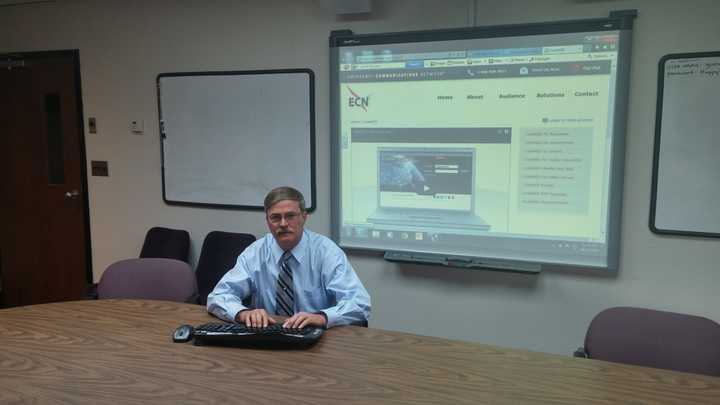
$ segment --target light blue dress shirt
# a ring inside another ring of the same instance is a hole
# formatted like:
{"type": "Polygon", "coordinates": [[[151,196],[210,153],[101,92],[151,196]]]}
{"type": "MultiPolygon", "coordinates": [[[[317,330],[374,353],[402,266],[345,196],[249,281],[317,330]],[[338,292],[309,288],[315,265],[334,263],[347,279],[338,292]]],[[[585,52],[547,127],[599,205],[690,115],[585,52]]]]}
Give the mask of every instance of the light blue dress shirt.
{"type": "MultiPolygon", "coordinates": [[[[371,307],[370,297],[348,260],[344,252],[329,238],[305,229],[298,245],[293,248],[289,264],[293,272],[294,312],[324,312],[327,317],[327,327],[365,321],[369,318],[371,307]]],[[[235,266],[222,278],[208,297],[206,310],[219,318],[233,323],[237,313],[247,308],[242,301],[247,298],[252,297],[250,308],[262,308],[272,314],[276,314],[276,286],[283,252],[271,234],[267,234],[245,249],[239,256],[235,266]]]]}

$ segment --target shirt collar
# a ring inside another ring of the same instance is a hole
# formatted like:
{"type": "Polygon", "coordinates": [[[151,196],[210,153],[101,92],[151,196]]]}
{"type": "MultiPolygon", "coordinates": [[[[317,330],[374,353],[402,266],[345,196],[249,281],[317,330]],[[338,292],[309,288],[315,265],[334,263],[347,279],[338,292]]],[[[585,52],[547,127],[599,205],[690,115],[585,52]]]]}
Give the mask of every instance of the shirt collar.
{"type": "MultiPolygon", "coordinates": [[[[304,257],[305,259],[307,249],[309,236],[308,231],[304,229],[302,236],[299,242],[291,251],[292,255],[299,263],[303,263],[304,257]]],[[[284,252],[277,242],[271,233],[272,242],[271,249],[275,263],[279,263],[281,259],[284,252]]]]}

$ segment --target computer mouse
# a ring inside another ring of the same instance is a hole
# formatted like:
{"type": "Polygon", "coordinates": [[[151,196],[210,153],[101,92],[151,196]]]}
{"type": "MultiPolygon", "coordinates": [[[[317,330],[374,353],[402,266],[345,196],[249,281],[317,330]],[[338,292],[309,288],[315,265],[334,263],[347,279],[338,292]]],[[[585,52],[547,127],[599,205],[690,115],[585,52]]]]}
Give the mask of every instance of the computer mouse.
{"type": "Polygon", "coordinates": [[[173,338],[173,342],[180,343],[188,342],[193,336],[194,327],[192,325],[184,324],[175,329],[172,336],[173,338]]]}

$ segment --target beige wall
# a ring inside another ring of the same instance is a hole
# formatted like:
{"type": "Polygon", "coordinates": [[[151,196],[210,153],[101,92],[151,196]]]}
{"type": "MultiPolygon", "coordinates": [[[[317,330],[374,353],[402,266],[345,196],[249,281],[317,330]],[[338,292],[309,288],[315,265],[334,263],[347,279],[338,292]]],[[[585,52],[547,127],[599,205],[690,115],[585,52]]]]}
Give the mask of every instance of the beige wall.
{"type": "Polygon", "coordinates": [[[374,0],[375,11],[370,17],[342,19],[335,16],[332,0],[176,0],[131,1],[59,0],[53,3],[0,7],[0,52],[69,49],[80,49],[84,116],[97,118],[99,134],[86,134],[88,166],[90,160],[109,160],[110,177],[89,177],[89,186],[94,275],[96,280],[111,262],[138,254],[146,229],[157,224],[191,231],[194,260],[208,231],[219,230],[265,233],[262,213],[168,206],[162,202],[155,79],[160,72],[308,67],[316,72],[317,166],[318,207],[308,225],[318,232],[329,233],[330,172],[327,38],[330,30],[348,28],[361,33],[459,27],[472,24],[474,12],[478,26],[606,16],[610,10],[635,8],[639,10],[634,37],[630,94],[620,272],[610,277],[597,272],[546,271],[536,276],[494,272],[391,264],[372,254],[351,254],[351,260],[374,299],[372,326],[566,354],[581,344],[589,320],[598,310],[615,305],[633,305],[700,314],[720,321],[720,277],[718,240],[656,236],[647,227],[650,190],[656,88],[657,60],[666,53],[717,50],[720,39],[720,3],[713,0],[640,0],[634,1],[538,0],[374,0]],[[131,135],[129,125],[132,120],[145,120],[145,135],[131,135]]]}

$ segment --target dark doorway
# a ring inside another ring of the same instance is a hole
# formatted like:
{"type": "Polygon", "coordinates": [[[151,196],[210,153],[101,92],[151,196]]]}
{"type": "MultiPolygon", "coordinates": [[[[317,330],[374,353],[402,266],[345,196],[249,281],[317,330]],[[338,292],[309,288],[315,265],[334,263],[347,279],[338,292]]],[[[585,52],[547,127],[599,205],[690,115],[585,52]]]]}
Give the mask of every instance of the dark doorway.
{"type": "Polygon", "coordinates": [[[79,299],[84,297],[87,284],[91,281],[89,225],[86,170],[78,51],[52,51],[0,55],[0,88],[3,94],[0,98],[0,167],[5,178],[1,181],[0,273],[1,305],[7,307],[79,299]]]}

